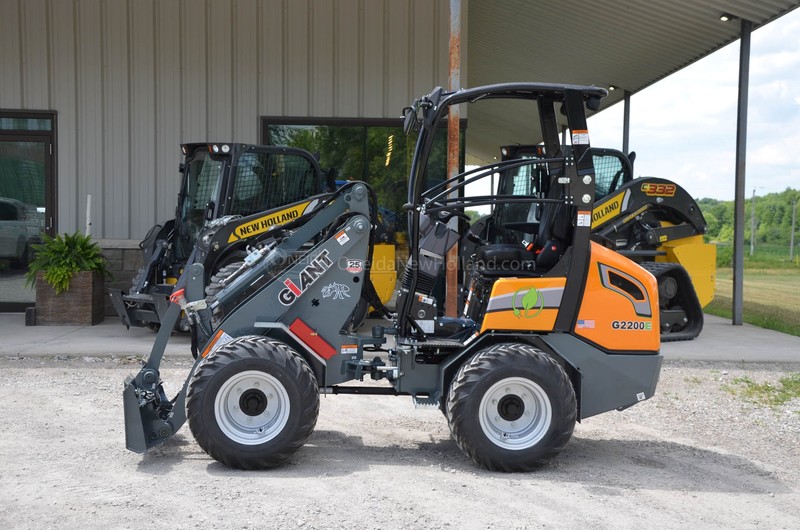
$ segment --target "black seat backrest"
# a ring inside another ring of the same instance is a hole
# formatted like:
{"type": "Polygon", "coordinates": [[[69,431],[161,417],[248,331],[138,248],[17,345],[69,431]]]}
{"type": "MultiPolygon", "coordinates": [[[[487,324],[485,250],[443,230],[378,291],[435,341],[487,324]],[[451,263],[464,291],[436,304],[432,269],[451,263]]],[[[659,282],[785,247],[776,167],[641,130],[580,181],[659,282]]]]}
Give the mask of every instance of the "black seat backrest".
{"type": "MultiPolygon", "coordinates": [[[[536,261],[537,269],[550,269],[558,261],[569,242],[571,225],[570,206],[562,203],[544,203],[542,207],[537,241],[538,253],[536,261]]],[[[556,193],[551,193],[548,198],[556,198],[556,193]]]]}

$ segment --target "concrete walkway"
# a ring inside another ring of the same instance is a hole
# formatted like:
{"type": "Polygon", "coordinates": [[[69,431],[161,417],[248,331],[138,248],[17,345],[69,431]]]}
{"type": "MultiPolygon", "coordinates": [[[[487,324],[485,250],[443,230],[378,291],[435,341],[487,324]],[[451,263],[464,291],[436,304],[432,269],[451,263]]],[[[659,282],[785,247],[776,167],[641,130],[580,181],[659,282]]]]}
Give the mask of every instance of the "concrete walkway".
{"type": "MultiPolygon", "coordinates": [[[[116,317],[107,317],[103,323],[95,326],[24,326],[24,314],[0,313],[0,356],[44,357],[63,356],[143,356],[150,352],[156,334],[147,329],[137,328],[126,329],[116,317]]],[[[734,326],[727,319],[706,315],[704,330],[696,340],[662,344],[662,352],[667,360],[693,360],[747,362],[800,362],[800,338],[748,325],[734,326]]],[[[188,334],[179,333],[173,335],[168,345],[166,356],[190,356],[190,339],[188,334]]],[[[372,325],[368,321],[362,329],[370,330],[372,325]]]]}

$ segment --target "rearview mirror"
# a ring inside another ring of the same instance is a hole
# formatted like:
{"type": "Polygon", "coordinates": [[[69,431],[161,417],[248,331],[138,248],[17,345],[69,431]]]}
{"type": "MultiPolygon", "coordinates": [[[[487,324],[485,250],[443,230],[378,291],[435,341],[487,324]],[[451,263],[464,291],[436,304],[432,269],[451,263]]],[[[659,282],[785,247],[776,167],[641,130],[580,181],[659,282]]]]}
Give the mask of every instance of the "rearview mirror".
{"type": "Polygon", "coordinates": [[[403,128],[406,136],[419,129],[420,119],[418,116],[418,110],[417,101],[415,101],[412,106],[406,107],[403,110],[404,124],[403,128]]]}

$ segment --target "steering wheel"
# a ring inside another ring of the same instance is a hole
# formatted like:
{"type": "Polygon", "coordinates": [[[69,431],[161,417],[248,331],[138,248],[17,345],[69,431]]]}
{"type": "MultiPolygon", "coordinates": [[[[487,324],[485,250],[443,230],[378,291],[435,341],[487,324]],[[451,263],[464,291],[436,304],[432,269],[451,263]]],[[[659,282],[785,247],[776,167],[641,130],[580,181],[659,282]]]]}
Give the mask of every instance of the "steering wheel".
{"type": "Polygon", "coordinates": [[[468,223],[472,222],[471,217],[462,211],[461,212],[457,206],[449,207],[441,205],[440,203],[433,202],[429,205],[441,209],[434,214],[438,220],[445,223],[449,221],[452,217],[456,217],[468,223]]]}

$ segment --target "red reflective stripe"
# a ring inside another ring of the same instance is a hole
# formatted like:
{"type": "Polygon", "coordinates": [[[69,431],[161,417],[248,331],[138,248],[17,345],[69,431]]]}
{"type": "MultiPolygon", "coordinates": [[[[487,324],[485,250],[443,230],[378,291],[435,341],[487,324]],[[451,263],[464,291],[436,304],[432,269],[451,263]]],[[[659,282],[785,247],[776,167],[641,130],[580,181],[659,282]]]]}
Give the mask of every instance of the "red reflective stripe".
{"type": "Polygon", "coordinates": [[[310,327],[298,318],[289,327],[290,331],[296,335],[301,340],[310,348],[320,356],[327,360],[337,354],[336,350],[327,342],[323,339],[310,327]]]}

